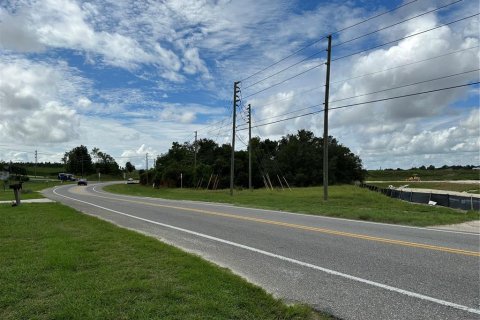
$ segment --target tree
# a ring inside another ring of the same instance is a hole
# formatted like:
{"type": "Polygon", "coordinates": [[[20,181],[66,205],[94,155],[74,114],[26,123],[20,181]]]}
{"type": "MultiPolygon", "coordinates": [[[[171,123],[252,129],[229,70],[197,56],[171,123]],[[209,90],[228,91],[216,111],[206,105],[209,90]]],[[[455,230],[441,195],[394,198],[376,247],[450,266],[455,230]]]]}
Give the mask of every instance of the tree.
{"type": "Polygon", "coordinates": [[[126,171],[130,173],[134,171],[135,170],[135,166],[130,162],[127,162],[125,165],[125,167],[126,171]]]}
{"type": "Polygon", "coordinates": [[[120,168],[119,166],[113,157],[99,150],[99,148],[93,148],[91,154],[94,156],[95,160],[95,164],[94,166],[96,171],[105,174],[116,174],[120,173],[120,168]]]}
{"type": "MultiPolygon", "coordinates": [[[[252,181],[254,187],[262,187],[267,176],[272,180],[272,184],[279,184],[278,180],[284,181],[284,177],[295,186],[304,186],[321,185],[323,181],[323,139],[315,136],[311,131],[301,130],[294,134],[285,136],[280,141],[262,140],[257,137],[252,139],[252,181]]],[[[180,187],[180,174],[183,174],[183,186],[197,187],[193,185],[194,149],[192,144],[174,142],[166,154],[157,157],[155,172],[151,174],[156,186],[180,187]]],[[[202,186],[205,187],[212,176],[219,177],[218,188],[225,188],[229,186],[231,145],[227,144],[219,145],[211,139],[202,139],[197,142],[197,161],[196,172],[197,182],[203,181],[202,186]]],[[[329,137],[329,183],[348,183],[358,180],[363,181],[367,171],[363,170],[361,159],[332,137],[329,137]]],[[[235,152],[235,163],[234,184],[237,186],[248,187],[248,153],[243,150],[235,152]]],[[[140,181],[146,181],[146,177],[140,181]]]]}
{"type": "Polygon", "coordinates": [[[65,153],[62,160],[65,164],[66,170],[67,172],[72,173],[76,175],[82,175],[82,176],[94,173],[94,170],[91,157],[86,146],[81,145],[81,146],[73,148],[73,149],[65,153]]]}

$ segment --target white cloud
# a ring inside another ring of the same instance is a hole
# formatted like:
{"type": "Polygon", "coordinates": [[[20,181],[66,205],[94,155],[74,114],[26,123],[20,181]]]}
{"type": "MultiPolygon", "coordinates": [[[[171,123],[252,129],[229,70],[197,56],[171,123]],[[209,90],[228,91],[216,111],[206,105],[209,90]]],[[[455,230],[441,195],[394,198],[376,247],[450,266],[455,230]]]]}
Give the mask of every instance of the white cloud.
{"type": "Polygon", "coordinates": [[[39,143],[65,142],[77,136],[78,118],[74,109],[68,105],[69,101],[74,99],[75,88],[82,83],[82,79],[76,75],[74,70],[71,70],[61,63],[53,66],[41,63],[36,63],[23,59],[12,57],[0,60],[0,108],[2,116],[0,118],[0,140],[26,144],[39,143]]]}

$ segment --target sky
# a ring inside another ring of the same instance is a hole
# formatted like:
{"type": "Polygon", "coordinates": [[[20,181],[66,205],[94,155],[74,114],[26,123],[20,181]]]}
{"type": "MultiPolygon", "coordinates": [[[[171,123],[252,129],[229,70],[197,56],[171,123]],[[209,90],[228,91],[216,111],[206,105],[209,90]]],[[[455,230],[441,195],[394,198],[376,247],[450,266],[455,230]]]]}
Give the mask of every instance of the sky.
{"type": "Polygon", "coordinates": [[[304,128],[323,136],[323,107],[326,81],[327,35],[332,34],[330,90],[329,134],[360,156],[366,169],[480,164],[480,143],[479,84],[480,53],[479,48],[479,2],[475,0],[407,0],[403,1],[375,0],[330,1],[260,0],[191,0],[139,1],[117,0],[91,1],[65,0],[0,0],[0,161],[35,161],[34,150],[38,150],[38,161],[59,162],[65,152],[77,146],[97,147],[115,158],[122,165],[129,160],[140,169],[144,167],[147,152],[150,160],[167,151],[173,142],[193,142],[195,130],[199,139],[209,138],[220,144],[232,142],[233,81],[240,81],[241,98],[237,110],[237,149],[244,149],[248,138],[246,127],[246,105],[252,106],[252,135],[275,140],[304,128]],[[286,121],[270,123],[308,113],[313,113],[286,121]]]}

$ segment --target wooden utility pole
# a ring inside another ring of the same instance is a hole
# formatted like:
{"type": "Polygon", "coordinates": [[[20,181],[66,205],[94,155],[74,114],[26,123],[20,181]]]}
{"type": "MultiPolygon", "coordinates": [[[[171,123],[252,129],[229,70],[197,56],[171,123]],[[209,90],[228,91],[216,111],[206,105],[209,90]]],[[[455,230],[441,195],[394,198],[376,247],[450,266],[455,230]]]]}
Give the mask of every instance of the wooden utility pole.
{"type": "Polygon", "coordinates": [[[324,108],[324,128],[323,141],[324,145],[323,162],[323,182],[324,196],[324,200],[328,200],[328,118],[329,96],[330,73],[331,55],[331,43],[332,37],[330,34],[328,37],[327,57],[326,68],[326,76],[324,108]]]}
{"type": "Polygon", "coordinates": [[[251,123],[252,119],[251,114],[251,106],[252,105],[248,104],[248,123],[249,131],[248,150],[248,160],[249,180],[249,190],[253,191],[252,186],[252,164],[251,160],[252,152],[251,133],[251,123]]]}
{"type": "Polygon", "coordinates": [[[193,183],[195,187],[196,184],[196,170],[197,154],[197,131],[195,131],[195,135],[194,150],[194,179],[193,183]]]}
{"type": "Polygon", "coordinates": [[[232,134],[232,141],[231,160],[230,181],[230,195],[233,196],[234,180],[234,160],[235,146],[236,124],[236,113],[237,103],[239,99],[238,92],[239,94],[239,81],[235,81],[234,84],[233,106],[233,113],[232,134]]]}
{"type": "Polygon", "coordinates": [[[148,153],[146,153],[146,183],[147,187],[149,183],[148,180],[148,153]]]}
{"type": "Polygon", "coordinates": [[[36,149],[35,151],[35,160],[34,175],[36,179],[37,176],[37,158],[38,154],[36,149]]]}

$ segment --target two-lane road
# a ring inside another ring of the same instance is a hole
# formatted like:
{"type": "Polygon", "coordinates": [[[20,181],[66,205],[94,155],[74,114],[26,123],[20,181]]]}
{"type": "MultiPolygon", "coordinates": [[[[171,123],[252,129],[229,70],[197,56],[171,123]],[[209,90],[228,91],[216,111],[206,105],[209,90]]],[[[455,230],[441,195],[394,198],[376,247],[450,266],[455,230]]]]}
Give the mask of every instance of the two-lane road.
{"type": "Polygon", "coordinates": [[[178,201],[117,195],[101,191],[101,185],[82,187],[69,185],[46,191],[46,196],[89,214],[111,221],[118,225],[152,235],[230,269],[285,300],[305,303],[343,319],[480,319],[479,236],[475,234],[382,224],[265,210],[235,207],[226,205],[186,201],[178,201]]]}

